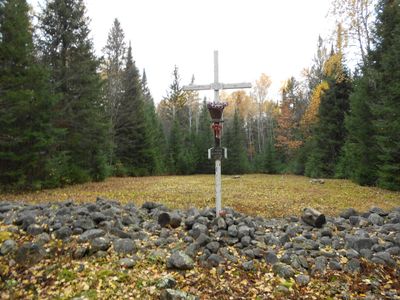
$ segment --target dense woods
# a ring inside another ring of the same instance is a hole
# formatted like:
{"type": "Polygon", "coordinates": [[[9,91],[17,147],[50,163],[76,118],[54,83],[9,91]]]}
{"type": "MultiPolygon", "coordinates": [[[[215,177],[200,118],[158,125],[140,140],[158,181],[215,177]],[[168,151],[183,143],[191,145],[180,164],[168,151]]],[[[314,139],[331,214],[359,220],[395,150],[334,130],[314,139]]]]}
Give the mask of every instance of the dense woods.
{"type": "MultiPolygon", "coordinates": [[[[39,15],[37,27],[33,28],[30,9],[25,0],[0,0],[0,189],[40,189],[90,181],[98,181],[110,176],[139,176],[171,174],[213,173],[213,163],[207,159],[207,150],[213,143],[210,118],[206,106],[207,99],[201,99],[198,93],[184,91],[178,65],[171,69],[171,83],[165,97],[156,105],[147,84],[146,72],[138,70],[135,61],[135,46],[127,40],[118,18],[112,23],[102,57],[95,56],[84,0],[47,0],[39,15]]],[[[239,91],[221,94],[221,99],[229,104],[224,114],[223,146],[228,147],[228,160],[223,161],[223,174],[239,174],[252,172],[301,174],[312,177],[348,178],[362,185],[373,185],[400,191],[400,0],[358,1],[335,0],[331,13],[338,18],[334,42],[328,42],[322,38],[316,39],[316,50],[313,64],[305,69],[301,78],[290,77],[282,87],[280,99],[271,99],[268,93],[272,80],[265,74],[261,74],[250,93],[239,91]],[[355,41],[358,51],[359,63],[353,71],[346,64],[346,48],[349,40],[355,41]]]]}

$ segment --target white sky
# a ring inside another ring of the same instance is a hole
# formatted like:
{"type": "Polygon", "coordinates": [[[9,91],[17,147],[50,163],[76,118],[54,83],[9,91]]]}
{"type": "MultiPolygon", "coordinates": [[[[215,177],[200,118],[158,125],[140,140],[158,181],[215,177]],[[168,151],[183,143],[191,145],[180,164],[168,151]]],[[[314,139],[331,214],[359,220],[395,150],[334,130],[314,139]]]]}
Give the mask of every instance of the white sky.
{"type": "MultiPolygon", "coordinates": [[[[277,92],[283,81],[291,76],[299,77],[301,70],[310,65],[317,48],[318,34],[325,38],[334,30],[332,23],[326,19],[331,0],[141,0],[86,0],[88,14],[91,19],[91,29],[96,52],[100,55],[105,43],[114,18],[118,18],[123,28],[127,41],[131,41],[136,65],[142,71],[145,67],[149,86],[156,103],[164,97],[172,80],[173,65],[178,65],[182,85],[189,83],[193,73],[197,84],[210,84],[213,80],[213,50],[219,50],[219,79],[223,83],[254,82],[264,72],[273,80],[270,97],[277,99],[277,92]]],[[[33,5],[39,0],[29,0],[33,5]]],[[[211,92],[200,95],[212,96],[211,92]]]]}

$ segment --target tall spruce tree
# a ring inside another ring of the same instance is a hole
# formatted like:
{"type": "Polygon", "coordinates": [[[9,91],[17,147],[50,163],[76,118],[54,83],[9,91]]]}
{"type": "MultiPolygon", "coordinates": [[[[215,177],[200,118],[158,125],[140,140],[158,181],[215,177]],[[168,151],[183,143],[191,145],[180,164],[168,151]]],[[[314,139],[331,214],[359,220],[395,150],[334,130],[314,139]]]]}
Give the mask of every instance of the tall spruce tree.
{"type": "Polygon", "coordinates": [[[376,78],[377,99],[372,107],[374,118],[374,124],[379,152],[378,153],[379,164],[378,171],[378,185],[381,187],[394,190],[400,190],[400,59],[400,0],[383,0],[379,2],[376,32],[375,50],[372,53],[373,71],[376,78]]]}
{"type": "Polygon", "coordinates": [[[117,115],[115,128],[116,132],[115,142],[116,144],[116,158],[127,170],[129,175],[141,176],[150,174],[149,166],[154,165],[154,158],[152,152],[148,128],[146,126],[146,122],[144,98],[142,90],[140,75],[132,56],[132,48],[129,44],[126,65],[124,75],[123,88],[124,92],[120,108],[117,115]]]}
{"type": "Polygon", "coordinates": [[[228,149],[228,159],[223,162],[223,166],[222,171],[226,174],[242,174],[248,171],[249,165],[246,150],[245,139],[245,135],[243,126],[243,122],[240,117],[239,109],[235,107],[235,110],[233,118],[228,125],[226,130],[226,134],[224,134],[223,141],[225,141],[226,146],[228,149]]]}
{"type": "Polygon", "coordinates": [[[51,162],[56,159],[54,152],[54,141],[58,132],[52,128],[52,111],[54,107],[56,98],[50,92],[48,73],[38,63],[35,58],[30,20],[28,13],[29,8],[25,0],[8,0],[0,2],[0,136],[0,186],[7,188],[28,188],[33,189],[58,185],[58,181],[51,177],[57,172],[51,162]]]}
{"type": "Polygon", "coordinates": [[[39,43],[42,53],[43,62],[51,67],[51,79],[54,86],[54,91],[60,95],[61,99],[55,112],[56,116],[56,126],[65,130],[65,134],[58,142],[58,150],[65,154],[65,159],[62,165],[63,171],[62,177],[66,183],[84,182],[90,180],[102,180],[107,176],[108,172],[106,155],[108,147],[107,133],[109,124],[105,118],[104,109],[101,102],[101,80],[97,71],[99,63],[94,54],[92,42],[89,37],[89,20],[86,14],[86,9],[83,0],[48,0],[40,17],[40,39],[39,43]]]}
{"type": "Polygon", "coordinates": [[[377,175],[377,148],[375,136],[375,131],[373,125],[373,116],[370,107],[376,92],[374,86],[370,84],[371,80],[371,76],[366,65],[363,74],[355,80],[354,87],[354,91],[350,97],[350,108],[349,113],[345,119],[346,128],[348,133],[341,158],[337,168],[337,172],[336,176],[342,178],[348,178],[361,185],[372,185],[376,183],[377,175]]]}
{"type": "Polygon", "coordinates": [[[155,108],[154,101],[147,83],[147,75],[144,69],[142,77],[142,91],[144,99],[144,103],[146,120],[146,126],[148,130],[150,142],[150,150],[152,154],[153,158],[153,164],[148,166],[151,174],[163,174],[166,170],[165,162],[166,158],[166,144],[165,137],[163,132],[161,123],[156,113],[155,108]]]}
{"type": "Polygon", "coordinates": [[[346,133],[344,122],[344,118],[349,106],[349,96],[351,92],[351,81],[343,62],[341,29],[339,25],[338,31],[337,52],[332,49],[330,57],[325,64],[324,71],[329,88],[322,97],[318,113],[318,121],[315,126],[311,143],[311,153],[308,158],[305,169],[305,175],[312,177],[334,177],[336,165],[338,162],[342,147],[345,141],[346,133]]]}
{"type": "Polygon", "coordinates": [[[115,19],[112,27],[108,35],[106,46],[103,49],[104,58],[102,66],[102,72],[105,76],[104,92],[106,113],[110,123],[109,129],[110,147],[108,155],[110,165],[114,165],[115,139],[115,131],[116,119],[121,108],[122,110],[121,104],[123,96],[123,78],[126,57],[126,45],[124,39],[124,32],[118,19],[115,19]]]}
{"type": "Polygon", "coordinates": [[[196,149],[197,153],[196,154],[197,160],[196,173],[213,173],[213,169],[214,169],[212,160],[208,159],[207,152],[209,148],[213,147],[213,140],[212,131],[210,126],[211,122],[211,118],[208,110],[206,100],[204,99],[199,118],[199,123],[198,132],[196,136],[196,149]]]}

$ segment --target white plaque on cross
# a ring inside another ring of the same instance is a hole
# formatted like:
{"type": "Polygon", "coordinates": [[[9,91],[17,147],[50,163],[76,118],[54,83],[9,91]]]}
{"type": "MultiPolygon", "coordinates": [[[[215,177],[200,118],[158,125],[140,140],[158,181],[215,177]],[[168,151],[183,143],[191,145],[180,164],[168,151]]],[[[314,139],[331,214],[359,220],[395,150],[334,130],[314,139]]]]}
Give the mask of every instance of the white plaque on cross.
{"type": "MultiPolygon", "coordinates": [[[[183,87],[183,90],[189,91],[208,90],[214,90],[214,103],[219,103],[219,91],[225,89],[234,89],[251,88],[251,83],[239,83],[229,84],[219,83],[218,51],[214,51],[214,82],[210,84],[204,85],[195,85],[191,84],[183,87]]],[[[219,217],[221,210],[221,160],[216,158],[215,163],[215,189],[216,211],[216,216],[219,217]]]]}

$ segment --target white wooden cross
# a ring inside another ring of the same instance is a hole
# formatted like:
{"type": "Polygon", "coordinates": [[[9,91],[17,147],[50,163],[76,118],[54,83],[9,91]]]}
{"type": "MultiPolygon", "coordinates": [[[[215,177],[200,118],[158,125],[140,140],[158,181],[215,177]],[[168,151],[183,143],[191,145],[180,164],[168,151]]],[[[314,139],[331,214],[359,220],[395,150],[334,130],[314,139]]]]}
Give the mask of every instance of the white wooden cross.
{"type": "MultiPolygon", "coordinates": [[[[251,83],[244,83],[224,84],[219,82],[218,51],[214,51],[214,81],[212,84],[204,85],[193,85],[193,84],[183,87],[183,90],[189,91],[206,90],[214,90],[214,102],[217,103],[219,102],[219,91],[225,89],[233,89],[252,88],[251,83]]],[[[221,208],[221,160],[216,158],[215,163],[215,190],[216,210],[216,214],[217,218],[220,214],[221,208]]]]}

